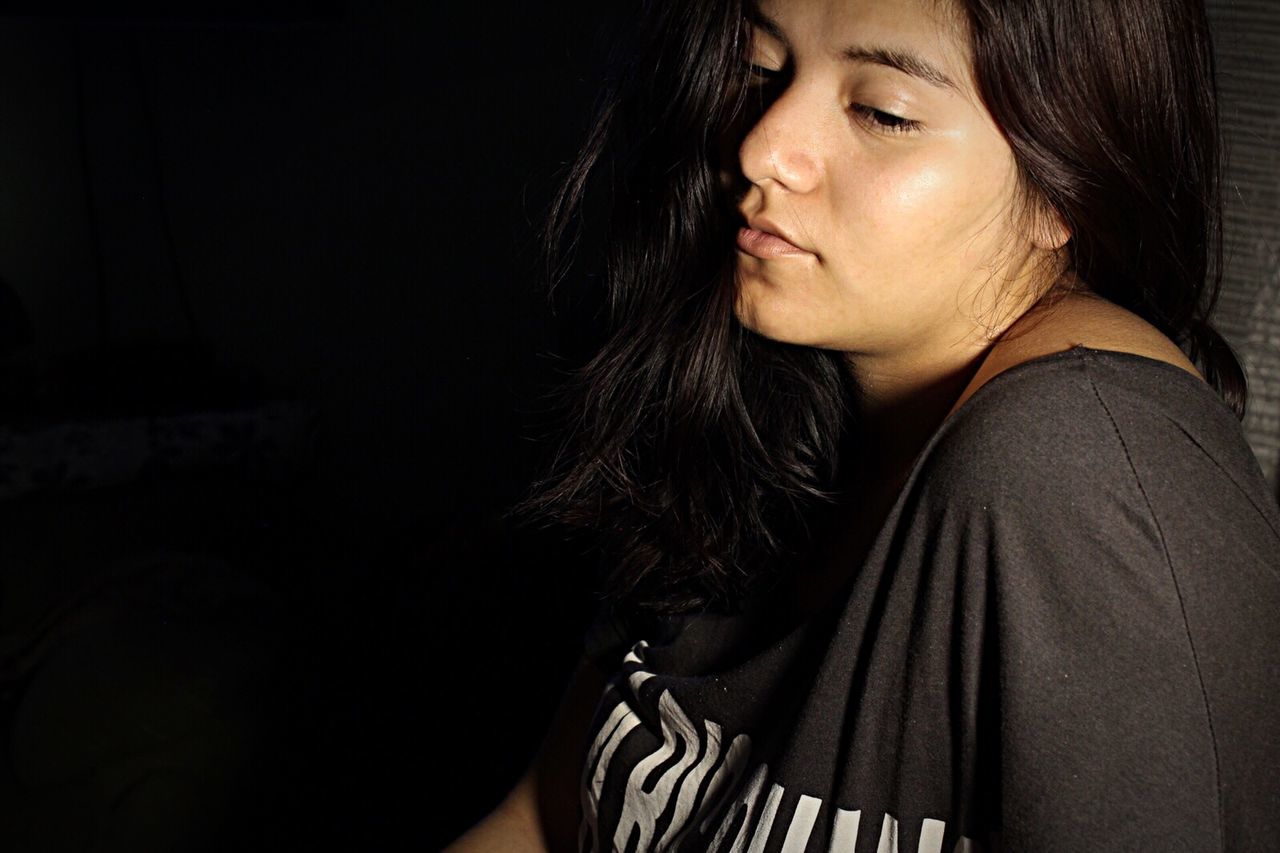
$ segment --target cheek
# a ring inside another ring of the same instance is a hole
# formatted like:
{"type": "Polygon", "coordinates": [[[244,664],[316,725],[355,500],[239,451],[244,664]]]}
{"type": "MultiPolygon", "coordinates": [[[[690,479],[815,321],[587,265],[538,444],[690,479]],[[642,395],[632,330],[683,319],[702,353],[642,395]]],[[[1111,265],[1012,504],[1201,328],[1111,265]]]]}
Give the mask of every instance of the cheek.
{"type": "Polygon", "coordinates": [[[999,170],[953,151],[940,151],[935,156],[906,158],[850,171],[839,181],[843,191],[834,200],[841,229],[836,241],[846,248],[842,261],[862,268],[871,263],[878,268],[925,270],[971,268],[981,263],[999,235],[999,216],[1006,189],[1005,177],[999,170]]]}
{"type": "Polygon", "coordinates": [[[900,300],[902,291],[919,292],[916,282],[936,280],[939,266],[951,262],[953,238],[947,233],[952,227],[960,189],[956,177],[938,164],[902,161],[852,170],[841,183],[842,191],[834,201],[833,217],[839,229],[832,244],[838,248],[829,259],[829,265],[838,280],[854,284],[859,300],[900,300]]]}

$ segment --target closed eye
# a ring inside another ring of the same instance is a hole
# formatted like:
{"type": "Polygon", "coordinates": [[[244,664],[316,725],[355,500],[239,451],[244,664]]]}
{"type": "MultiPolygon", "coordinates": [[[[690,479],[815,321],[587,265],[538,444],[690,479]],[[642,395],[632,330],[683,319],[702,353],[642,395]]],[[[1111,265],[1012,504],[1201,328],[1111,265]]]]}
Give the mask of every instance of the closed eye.
{"type": "Polygon", "coordinates": [[[754,63],[749,63],[748,68],[749,74],[753,77],[761,81],[768,82],[773,82],[779,80],[785,72],[781,69],[774,69],[754,63]]]}
{"type": "Polygon", "coordinates": [[[918,130],[921,126],[921,122],[904,118],[866,105],[854,103],[849,108],[858,116],[860,120],[878,130],[893,133],[903,133],[918,130]]]}

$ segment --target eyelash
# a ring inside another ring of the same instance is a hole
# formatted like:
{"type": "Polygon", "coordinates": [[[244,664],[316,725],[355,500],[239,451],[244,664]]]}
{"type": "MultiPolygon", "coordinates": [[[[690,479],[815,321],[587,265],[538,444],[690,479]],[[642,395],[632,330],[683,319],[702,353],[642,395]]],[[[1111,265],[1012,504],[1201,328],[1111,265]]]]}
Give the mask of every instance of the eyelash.
{"type": "Polygon", "coordinates": [[[918,130],[922,124],[917,120],[910,120],[861,104],[852,104],[850,108],[861,120],[873,123],[885,132],[894,133],[904,133],[918,130]]]}
{"type": "Polygon", "coordinates": [[[783,72],[779,69],[774,69],[754,63],[748,63],[748,70],[751,75],[766,82],[772,82],[779,78],[783,72]]]}
{"type": "MultiPolygon", "coordinates": [[[[873,125],[882,132],[891,133],[904,133],[920,130],[921,122],[904,118],[866,105],[854,103],[850,105],[850,110],[863,122],[873,125]]],[[[772,84],[782,76],[782,71],[749,62],[748,66],[750,75],[765,84],[772,84]]]]}

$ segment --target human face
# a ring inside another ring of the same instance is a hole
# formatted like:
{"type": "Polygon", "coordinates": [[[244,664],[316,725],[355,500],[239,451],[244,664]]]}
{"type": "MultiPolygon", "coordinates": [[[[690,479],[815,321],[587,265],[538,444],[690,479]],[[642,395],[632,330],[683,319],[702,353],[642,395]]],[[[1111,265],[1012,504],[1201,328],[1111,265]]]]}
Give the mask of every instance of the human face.
{"type": "Polygon", "coordinates": [[[762,0],[759,19],[752,23],[751,63],[766,71],[755,74],[763,112],[743,141],[738,155],[747,189],[739,207],[749,226],[738,233],[736,313],[745,326],[776,340],[845,351],[853,356],[909,364],[929,360],[936,351],[977,345],[1024,275],[1033,245],[1013,226],[1018,177],[1011,149],[975,92],[965,31],[946,3],[930,0],[762,0]],[[932,70],[914,74],[886,63],[906,57],[932,70]]]}

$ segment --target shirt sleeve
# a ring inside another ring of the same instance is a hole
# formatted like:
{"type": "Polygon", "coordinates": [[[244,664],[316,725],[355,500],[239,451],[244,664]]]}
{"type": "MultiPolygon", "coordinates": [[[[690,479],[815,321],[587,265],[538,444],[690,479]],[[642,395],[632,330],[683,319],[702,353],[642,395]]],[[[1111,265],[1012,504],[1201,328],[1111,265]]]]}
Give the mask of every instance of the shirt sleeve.
{"type": "MultiPolygon", "coordinates": [[[[1241,762],[1231,763],[1221,734],[1243,719],[1261,719],[1280,697],[1271,663],[1243,668],[1245,682],[1232,689],[1220,676],[1252,654],[1248,648],[1275,641],[1275,630],[1258,623],[1235,624],[1238,600],[1255,595],[1280,604],[1273,573],[1241,574],[1241,564],[1264,552],[1239,541],[1267,533],[1243,517],[1249,503],[1215,471],[1194,444],[1154,413],[1127,409],[1094,386],[1086,369],[1061,393],[964,429],[947,470],[935,472],[951,503],[949,513],[964,515],[964,571],[984,574],[987,594],[982,708],[998,758],[999,850],[1236,850],[1226,836],[1232,803],[1225,774],[1249,774],[1241,762]],[[1221,579],[1238,576],[1253,589],[1194,581],[1228,563],[1221,579]]],[[[1261,732],[1237,734],[1241,751],[1260,747],[1261,732]]]]}

